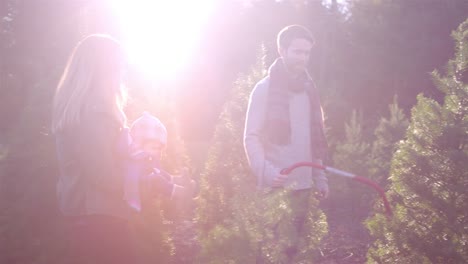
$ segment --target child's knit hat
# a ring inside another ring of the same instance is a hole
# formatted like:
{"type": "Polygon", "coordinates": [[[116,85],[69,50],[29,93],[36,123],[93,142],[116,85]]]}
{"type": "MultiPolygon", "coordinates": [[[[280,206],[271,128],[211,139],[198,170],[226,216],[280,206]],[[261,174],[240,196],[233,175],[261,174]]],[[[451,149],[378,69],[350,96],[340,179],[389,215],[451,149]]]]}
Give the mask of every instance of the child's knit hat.
{"type": "Polygon", "coordinates": [[[139,142],[143,142],[147,140],[157,140],[165,146],[167,145],[167,131],[164,125],[159,119],[147,112],[144,112],[143,115],[134,121],[131,126],[130,131],[133,141],[139,142]]]}

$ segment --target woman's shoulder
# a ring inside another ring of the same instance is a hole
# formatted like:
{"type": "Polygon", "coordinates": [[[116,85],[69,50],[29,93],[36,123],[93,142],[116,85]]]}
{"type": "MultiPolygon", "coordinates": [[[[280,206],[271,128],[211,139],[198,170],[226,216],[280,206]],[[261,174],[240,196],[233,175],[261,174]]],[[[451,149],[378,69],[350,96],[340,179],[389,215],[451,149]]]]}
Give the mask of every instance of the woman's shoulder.
{"type": "Polygon", "coordinates": [[[257,83],[255,87],[255,90],[261,90],[262,92],[267,90],[269,86],[270,82],[270,78],[271,77],[267,76],[265,77],[259,81],[257,83]]]}

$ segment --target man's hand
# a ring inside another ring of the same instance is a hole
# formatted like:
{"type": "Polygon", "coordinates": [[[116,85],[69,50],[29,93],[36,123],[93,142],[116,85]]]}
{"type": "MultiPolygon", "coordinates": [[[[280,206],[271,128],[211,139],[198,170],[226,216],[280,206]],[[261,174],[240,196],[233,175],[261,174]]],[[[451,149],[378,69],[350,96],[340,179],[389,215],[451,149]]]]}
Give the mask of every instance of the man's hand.
{"type": "Polygon", "coordinates": [[[316,188],[318,193],[318,197],[320,200],[328,198],[329,192],[328,184],[326,183],[322,184],[318,184],[317,188],[316,188]]]}
{"type": "Polygon", "coordinates": [[[272,187],[282,187],[288,178],[288,175],[285,175],[281,174],[279,175],[273,180],[272,187]]]}

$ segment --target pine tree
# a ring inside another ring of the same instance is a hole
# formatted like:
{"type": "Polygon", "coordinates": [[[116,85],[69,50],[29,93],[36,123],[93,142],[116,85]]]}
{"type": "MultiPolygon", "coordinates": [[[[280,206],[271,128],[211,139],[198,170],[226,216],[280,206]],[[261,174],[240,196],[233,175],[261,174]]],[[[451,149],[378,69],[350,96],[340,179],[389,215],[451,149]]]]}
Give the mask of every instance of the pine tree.
{"type": "Polygon", "coordinates": [[[0,54],[1,58],[0,67],[0,140],[0,229],[0,263],[66,263],[63,222],[58,210],[55,189],[58,173],[53,137],[50,132],[51,99],[66,60],[66,57],[79,38],[77,26],[81,23],[80,17],[76,15],[76,7],[67,4],[59,5],[52,11],[43,7],[44,3],[32,3],[24,6],[18,1],[1,1],[0,6],[1,27],[0,38],[0,54]],[[66,30],[62,29],[64,24],[70,25],[66,30]],[[47,35],[45,38],[43,28],[47,28],[47,35]]]}
{"type": "MultiPolygon", "coordinates": [[[[233,221],[234,209],[233,196],[241,191],[247,195],[255,192],[255,179],[250,173],[246,163],[242,140],[245,110],[248,102],[248,95],[251,89],[263,75],[263,65],[258,65],[249,76],[240,76],[235,85],[231,95],[232,99],[226,103],[216,128],[215,134],[201,178],[199,202],[198,206],[197,217],[201,235],[200,240],[202,248],[200,261],[216,260],[221,261],[226,260],[231,256],[223,255],[236,249],[232,245],[236,245],[235,236],[232,231],[226,230],[228,221],[233,221]],[[223,251],[218,250],[228,242],[227,240],[231,240],[230,248],[223,251]],[[248,190],[244,190],[247,186],[248,190]]],[[[245,257],[245,252],[249,252],[248,243],[243,243],[246,247],[243,254],[245,257]]]]}
{"type": "Polygon", "coordinates": [[[10,129],[6,135],[8,142],[6,156],[0,161],[1,189],[1,210],[3,215],[0,221],[0,229],[2,239],[5,244],[0,245],[5,254],[1,254],[0,262],[9,263],[60,263],[64,261],[64,232],[62,220],[57,207],[55,187],[58,174],[53,137],[49,132],[49,123],[51,111],[49,98],[52,98],[55,80],[47,79],[35,84],[26,97],[24,108],[17,115],[16,125],[10,129]]]}
{"type": "Polygon", "coordinates": [[[369,164],[370,168],[369,177],[378,182],[382,186],[386,185],[390,169],[391,159],[396,150],[397,142],[403,139],[406,130],[409,124],[409,122],[402,109],[398,107],[397,97],[395,96],[392,104],[389,105],[390,114],[389,118],[383,117],[381,118],[377,127],[374,132],[375,138],[374,142],[372,144],[372,149],[369,164]]]}
{"type": "MultiPolygon", "coordinates": [[[[374,133],[375,139],[363,131],[363,114],[353,111],[350,120],[345,125],[345,131],[346,137],[344,141],[339,141],[334,152],[334,163],[336,167],[370,178],[381,183],[385,183],[388,177],[391,156],[395,150],[395,143],[402,139],[408,123],[403,111],[398,107],[396,95],[393,103],[389,105],[390,114],[388,118],[382,117],[374,133]]],[[[377,200],[376,204],[380,205],[381,201],[377,194],[367,187],[348,180],[330,175],[329,180],[332,191],[329,200],[324,201],[330,227],[330,235],[323,246],[327,249],[340,243],[340,250],[333,253],[326,252],[325,254],[330,256],[348,253],[353,254],[353,258],[348,261],[353,262],[364,262],[365,254],[372,239],[365,228],[362,221],[379,208],[372,209],[372,203],[377,200]]]]}
{"type": "Polygon", "coordinates": [[[455,57],[447,63],[447,73],[443,76],[437,72],[433,73],[434,83],[445,95],[443,105],[420,94],[417,105],[413,108],[411,122],[406,134],[406,138],[400,145],[392,161],[389,195],[394,204],[395,217],[390,222],[380,216],[375,216],[367,224],[376,241],[368,253],[369,263],[468,263],[468,251],[466,250],[468,241],[468,218],[466,214],[468,210],[468,173],[466,166],[468,159],[468,57],[468,19],[452,35],[457,43],[455,57]]]}
{"type": "MultiPolygon", "coordinates": [[[[366,217],[369,210],[369,198],[372,193],[368,188],[354,182],[338,177],[330,176],[331,196],[328,202],[330,214],[329,217],[331,222],[337,221],[336,225],[345,227],[348,230],[362,231],[361,221],[366,217]]],[[[364,135],[362,126],[363,122],[363,114],[353,110],[352,114],[349,122],[345,124],[345,133],[346,137],[344,141],[338,142],[333,159],[335,167],[347,171],[360,175],[367,176],[368,172],[368,163],[370,151],[370,145],[367,141],[367,137],[364,135]]]]}
{"type": "MultiPolygon", "coordinates": [[[[241,75],[235,83],[229,100],[225,105],[217,126],[211,149],[202,175],[197,218],[200,231],[201,252],[198,261],[202,263],[254,263],[259,255],[264,260],[274,263],[281,263],[286,260],[282,250],[292,242],[287,231],[279,237],[271,231],[276,224],[290,213],[291,209],[284,199],[285,192],[265,195],[256,190],[256,179],[251,173],[246,160],[243,145],[243,135],[245,116],[249,95],[256,82],[264,76],[265,67],[262,59],[258,59],[257,65],[252,69],[248,75],[241,75]]],[[[314,208],[310,213],[308,228],[301,241],[299,259],[310,260],[313,256],[313,251],[326,231],[327,226],[323,213],[314,208]]],[[[317,205],[318,201],[313,198],[312,204],[317,205]]]]}

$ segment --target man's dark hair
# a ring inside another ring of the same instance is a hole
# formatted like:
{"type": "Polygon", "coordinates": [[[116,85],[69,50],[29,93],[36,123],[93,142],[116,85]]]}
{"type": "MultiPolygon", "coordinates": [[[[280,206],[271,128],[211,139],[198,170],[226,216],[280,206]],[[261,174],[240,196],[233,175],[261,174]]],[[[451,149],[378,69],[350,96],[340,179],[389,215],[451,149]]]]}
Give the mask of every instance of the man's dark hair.
{"type": "Polygon", "coordinates": [[[305,39],[309,41],[313,46],[314,42],[314,39],[311,33],[308,29],[303,26],[299,25],[291,25],[284,28],[278,33],[277,38],[277,45],[278,49],[286,49],[290,46],[291,42],[295,39],[305,39]]]}

